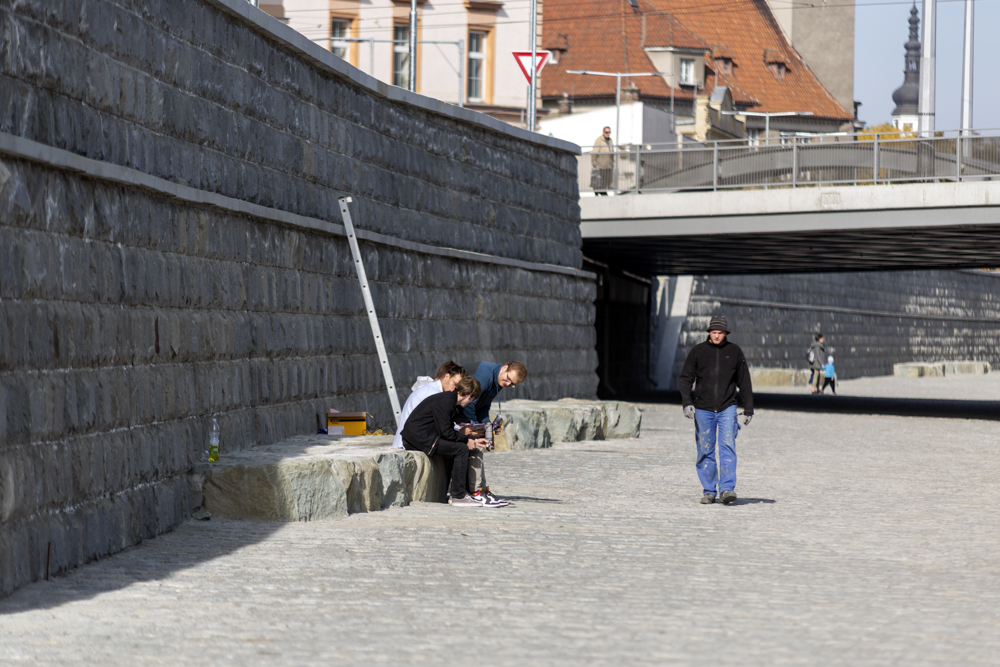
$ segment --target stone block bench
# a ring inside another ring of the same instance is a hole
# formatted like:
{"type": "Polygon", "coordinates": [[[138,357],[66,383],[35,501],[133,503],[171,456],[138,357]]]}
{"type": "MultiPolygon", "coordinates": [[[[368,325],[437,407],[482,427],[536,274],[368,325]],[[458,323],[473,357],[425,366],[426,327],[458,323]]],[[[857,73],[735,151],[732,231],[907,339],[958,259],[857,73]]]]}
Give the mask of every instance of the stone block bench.
{"type": "Polygon", "coordinates": [[[988,374],[991,369],[989,362],[981,361],[950,361],[946,362],[910,362],[893,364],[894,377],[937,377],[961,374],[988,374]]]}
{"type": "Polygon", "coordinates": [[[809,369],[795,369],[750,367],[751,381],[754,388],[784,386],[808,386],[811,372],[809,369]]]}
{"type": "MultiPolygon", "coordinates": [[[[392,436],[344,436],[310,435],[291,438],[275,444],[225,455],[219,463],[201,464],[194,473],[194,483],[201,489],[203,509],[222,518],[277,521],[307,521],[333,518],[419,502],[445,502],[448,482],[442,461],[420,453],[391,449],[392,436]]],[[[506,420],[504,432],[496,439],[497,450],[549,447],[553,442],[638,437],[641,415],[636,407],[627,403],[564,399],[552,402],[510,401],[502,405],[506,420]]]]}

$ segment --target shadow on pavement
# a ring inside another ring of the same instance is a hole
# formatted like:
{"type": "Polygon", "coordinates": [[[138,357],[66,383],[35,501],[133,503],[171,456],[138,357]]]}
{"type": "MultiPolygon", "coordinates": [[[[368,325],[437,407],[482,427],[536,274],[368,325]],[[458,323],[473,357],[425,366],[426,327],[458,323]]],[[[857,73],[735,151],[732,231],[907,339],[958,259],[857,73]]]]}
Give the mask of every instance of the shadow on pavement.
{"type": "Polygon", "coordinates": [[[0,617],[41,609],[50,609],[77,601],[90,599],[107,592],[123,589],[135,583],[162,580],[238,550],[261,542],[285,524],[277,522],[228,520],[213,518],[209,521],[188,520],[172,531],[142,542],[117,553],[52,577],[49,581],[42,580],[26,585],[0,601],[0,617]]]}
{"type": "Polygon", "coordinates": [[[777,501],[773,499],[757,498],[736,498],[738,499],[729,505],[740,505],[763,504],[775,504],[777,501]]]}
{"type": "Polygon", "coordinates": [[[559,499],[542,498],[512,495],[504,495],[503,500],[514,501],[541,502],[542,503],[562,503],[563,501],[559,499]]]}
{"type": "MultiPolygon", "coordinates": [[[[837,395],[819,395],[754,392],[754,408],[819,413],[862,414],[985,420],[1000,421],[1000,401],[988,401],[908,398],[891,398],[837,395]]],[[[626,400],[680,405],[680,392],[650,392],[631,396],[626,400]]]]}

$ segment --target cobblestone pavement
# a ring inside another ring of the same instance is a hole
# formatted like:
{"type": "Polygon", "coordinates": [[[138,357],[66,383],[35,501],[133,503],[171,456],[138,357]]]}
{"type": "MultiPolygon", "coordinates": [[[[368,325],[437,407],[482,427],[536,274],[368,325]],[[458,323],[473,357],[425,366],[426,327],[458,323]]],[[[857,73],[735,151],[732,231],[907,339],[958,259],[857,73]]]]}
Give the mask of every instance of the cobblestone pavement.
{"type": "Polygon", "coordinates": [[[516,500],[506,510],[468,509],[426,504],[326,522],[285,525],[228,521],[189,522],[173,533],[49,582],[35,584],[0,602],[0,664],[231,664],[250,665],[439,664],[533,665],[784,664],[1000,664],[1000,528],[995,477],[1000,463],[995,424],[976,421],[761,411],[739,440],[739,504],[699,506],[692,428],[676,406],[644,406],[643,436],[637,440],[562,444],[548,450],[491,454],[488,458],[494,489],[516,500]]]}

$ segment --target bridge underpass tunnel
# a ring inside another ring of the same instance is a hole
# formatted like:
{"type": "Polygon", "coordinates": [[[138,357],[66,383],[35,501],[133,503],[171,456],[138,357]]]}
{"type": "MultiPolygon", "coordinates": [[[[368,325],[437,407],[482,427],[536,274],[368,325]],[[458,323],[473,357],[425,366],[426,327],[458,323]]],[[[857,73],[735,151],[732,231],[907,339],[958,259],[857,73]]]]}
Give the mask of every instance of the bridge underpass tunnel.
{"type": "Polygon", "coordinates": [[[648,280],[618,268],[591,260],[587,267],[600,276],[596,317],[601,398],[622,398],[649,390],[677,390],[677,377],[691,347],[704,340],[711,315],[726,314],[732,330],[731,339],[743,349],[759,390],[775,382],[790,384],[805,381],[793,371],[808,371],[807,350],[815,332],[824,333],[827,353],[834,356],[838,379],[893,375],[895,363],[976,361],[977,373],[1000,365],[1000,271],[971,269],[722,275],[660,276],[648,280]]]}
{"type": "Polygon", "coordinates": [[[652,386],[649,374],[650,354],[651,309],[654,281],[605,264],[585,260],[583,269],[597,273],[596,318],[595,322],[598,358],[599,397],[607,399],[623,398],[647,391],[652,386]]]}

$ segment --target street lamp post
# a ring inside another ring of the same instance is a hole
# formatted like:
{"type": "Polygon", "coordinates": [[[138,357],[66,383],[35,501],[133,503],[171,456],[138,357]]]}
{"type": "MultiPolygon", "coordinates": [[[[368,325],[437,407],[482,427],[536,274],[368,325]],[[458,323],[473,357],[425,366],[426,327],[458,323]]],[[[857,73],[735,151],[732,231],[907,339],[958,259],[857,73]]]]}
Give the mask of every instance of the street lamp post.
{"type": "Polygon", "coordinates": [[[965,0],[964,43],[962,89],[961,122],[962,136],[968,136],[968,132],[972,127],[973,77],[973,38],[974,0],[965,0]]]}
{"type": "Polygon", "coordinates": [[[608,76],[612,76],[616,77],[616,120],[615,141],[619,146],[620,116],[620,110],[621,102],[620,98],[621,92],[621,80],[622,76],[629,77],[662,76],[672,76],[672,74],[660,72],[643,73],[615,72],[616,73],[582,70],[570,70],[566,73],[585,75],[608,76]]]}
{"type": "Polygon", "coordinates": [[[416,74],[416,54],[417,38],[416,34],[417,30],[417,0],[411,0],[410,6],[409,23],[409,49],[408,88],[411,92],[415,92],[416,74]]]}
{"type": "Polygon", "coordinates": [[[921,26],[922,30],[918,114],[918,130],[922,138],[932,138],[935,127],[935,91],[936,69],[936,8],[937,0],[923,0],[922,5],[921,26]]]}
{"type": "Polygon", "coordinates": [[[531,54],[528,101],[526,108],[526,129],[534,133],[536,126],[537,67],[537,0],[530,0],[529,31],[529,45],[531,54]]]}

